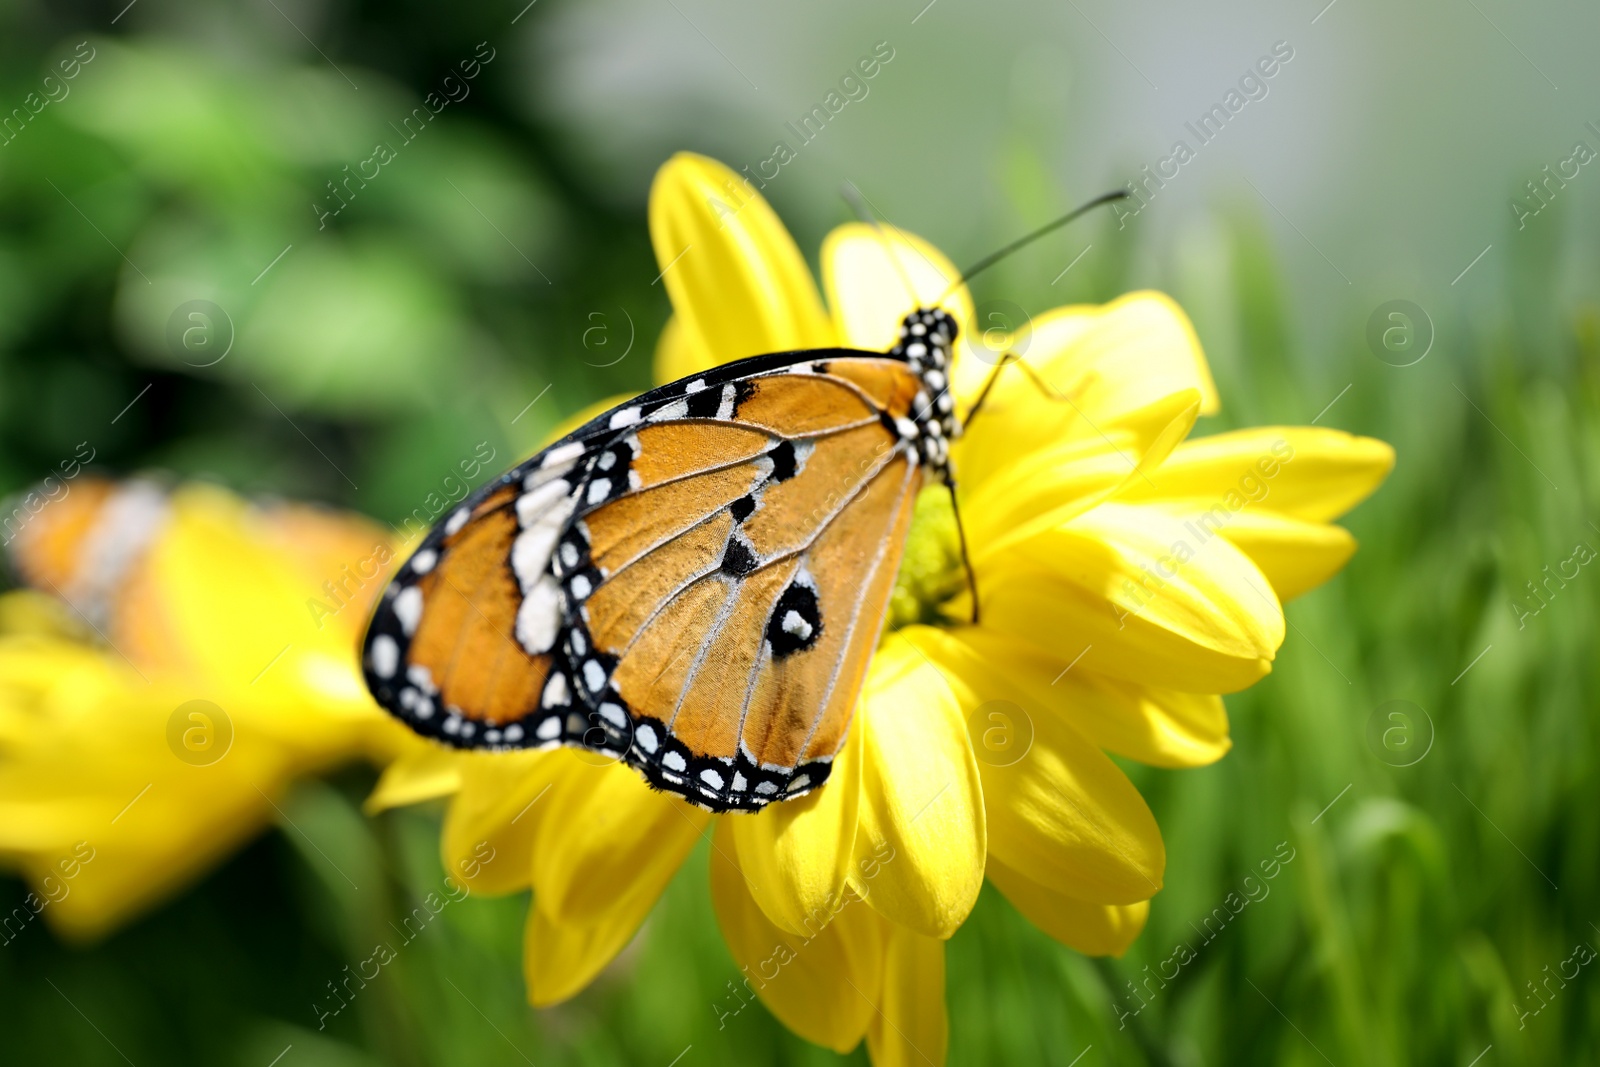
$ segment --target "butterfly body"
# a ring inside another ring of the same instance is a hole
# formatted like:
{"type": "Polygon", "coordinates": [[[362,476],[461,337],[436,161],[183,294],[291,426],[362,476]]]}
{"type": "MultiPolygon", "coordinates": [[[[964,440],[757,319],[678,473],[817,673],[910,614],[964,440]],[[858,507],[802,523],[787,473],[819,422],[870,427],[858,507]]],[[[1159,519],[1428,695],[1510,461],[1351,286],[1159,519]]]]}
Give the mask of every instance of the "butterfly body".
{"type": "Polygon", "coordinates": [[[419,733],[460,748],[516,749],[570,746],[629,763],[653,785],[713,811],[750,810],[804,794],[824,782],[844,738],[883,619],[917,492],[928,477],[949,481],[949,443],[961,430],[947,386],[955,323],[940,310],[918,310],[903,320],[900,341],[886,353],[831,349],[754,356],[656,389],[602,415],[475,492],[431,531],[384,592],[363,644],[363,668],[375,698],[419,733]]]}

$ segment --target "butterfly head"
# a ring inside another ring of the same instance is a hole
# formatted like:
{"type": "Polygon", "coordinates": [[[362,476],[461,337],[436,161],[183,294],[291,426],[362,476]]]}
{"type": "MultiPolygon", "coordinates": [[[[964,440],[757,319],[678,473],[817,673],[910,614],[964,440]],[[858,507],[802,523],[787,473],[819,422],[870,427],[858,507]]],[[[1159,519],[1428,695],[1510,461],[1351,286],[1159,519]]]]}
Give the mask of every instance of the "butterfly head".
{"type": "Polygon", "coordinates": [[[897,341],[888,354],[905,360],[923,384],[910,406],[909,426],[902,431],[908,438],[915,429],[915,446],[920,458],[942,477],[949,478],[949,441],[959,436],[961,428],[950,389],[951,358],[958,327],[953,316],[940,308],[919,308],[903,318],[897,341]]]}

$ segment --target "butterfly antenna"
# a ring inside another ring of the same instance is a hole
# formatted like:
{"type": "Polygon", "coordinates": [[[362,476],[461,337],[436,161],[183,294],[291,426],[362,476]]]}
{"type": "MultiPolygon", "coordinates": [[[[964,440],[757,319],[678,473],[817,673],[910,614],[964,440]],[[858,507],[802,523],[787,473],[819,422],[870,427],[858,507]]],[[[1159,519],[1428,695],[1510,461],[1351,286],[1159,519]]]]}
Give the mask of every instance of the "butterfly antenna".
{"type": "Polygon", "coordinates": [[[909,277],[883,224],[870,208],[863,195],[853,183],[847,180],[841,185],[841,195],[861,222],[872,227],[877,233],[883,244],[886,255],[900,277],[914,308],[920,307],[921,303],[909,277]]]}
{"type": "Polygon", "coordinates": [[[941,298],[941,302],[958,288],[980,273],[1012,254],[1099,206],[1127,198],[1130,194],[1126,189],[1118,189],[1099,196],[1057,219],[1017,239],[995,252],[985,257],[966,269],[951,287],[941,298]]]}

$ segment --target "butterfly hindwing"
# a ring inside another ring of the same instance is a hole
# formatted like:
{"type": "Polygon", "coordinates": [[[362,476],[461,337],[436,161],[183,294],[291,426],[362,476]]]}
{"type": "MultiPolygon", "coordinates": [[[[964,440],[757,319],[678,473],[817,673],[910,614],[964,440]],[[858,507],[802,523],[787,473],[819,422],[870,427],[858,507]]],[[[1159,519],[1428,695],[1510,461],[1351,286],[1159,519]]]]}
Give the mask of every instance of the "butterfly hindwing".
{"type": "Polygon", "coordinates": [[[430,533],[382,597],[363,650],[368,683],[378,700],[420,732],[461,747],[580,747],[626,760],[655,785],[713,810],[749,809],[803,793],[823,782],[844,736],[879,632],[923,472],[906,432],[921,382],[901,358],[846,349],[755,357],[656,389],[592,421],[475,493],[430,533]]]}

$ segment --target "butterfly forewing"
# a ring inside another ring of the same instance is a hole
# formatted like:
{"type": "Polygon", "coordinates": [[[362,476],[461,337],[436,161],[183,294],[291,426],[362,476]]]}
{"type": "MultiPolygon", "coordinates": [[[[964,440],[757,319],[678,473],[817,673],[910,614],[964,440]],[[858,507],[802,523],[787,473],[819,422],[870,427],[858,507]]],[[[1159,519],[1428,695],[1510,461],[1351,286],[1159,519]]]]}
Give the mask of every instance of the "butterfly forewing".
{"type": "Polygon", "coordinates": [[[913,403],[927,400],[922,378],[897,355],[826,350],[757,357],[657,389],[601,416],[478,492],[432,531],[383,595],[362,650],[368,683],[380,702],[420,732],[460,747],[510,748],[570,745],[624,759],[655,785],[713,810],[748,810],[807,792],[824,781],[845,735],[879,633],[924,469],[913,441],[913,403]]]}

